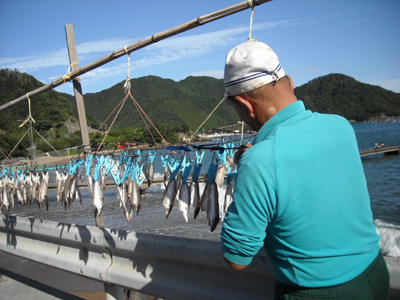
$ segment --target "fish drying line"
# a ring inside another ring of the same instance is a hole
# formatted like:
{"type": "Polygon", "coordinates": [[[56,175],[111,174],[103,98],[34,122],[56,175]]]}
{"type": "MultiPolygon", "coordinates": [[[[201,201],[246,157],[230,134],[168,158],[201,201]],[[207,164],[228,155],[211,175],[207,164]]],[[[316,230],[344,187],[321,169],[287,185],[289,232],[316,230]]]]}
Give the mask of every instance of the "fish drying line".
{"type": "Polygon", "coordinates": [[[152,133],[143,116],[144,115],[148,120],[166,144],[169,145],[169,144],[164,138],[141,107],[131,94],[129,90],[128,92],[118,105],[116,106],[107,119],[103,122],[99,128],[95,133],[90,140],[91,141],[115,111],[119,106],[119,110],[114,118],[112,123],[106,133],[104,138],[103,139],[96,152],[98,153],[113,125],[128,97],[130,96],[136,108],[152,138],[156,145],[158,145],[152,133]]]}
{"type": "Polygon", "coordinates": [[[127,50],[127,46],[124,47],[125,51],[128,56],[128,74],[124,86],[125,91],[126,95],[114,109],[106,120],[102,124],[90,140],[91,141],[97,133],[107,121],[119,106],[120,107],[111,124],[105,135],[96,152],[99,153],[99,151],[104,142],[108,135],[115,121],[122,109],[128,97],[131,98],[139,114],[145,125],[153,140],[156,145],[158,144],[153,135],[143,116],[144,115],[165,143],[168,145],[170,144],[167,142],[147,115],[136,100],[131,94],[130,69],[130,54],[127,50]]]}

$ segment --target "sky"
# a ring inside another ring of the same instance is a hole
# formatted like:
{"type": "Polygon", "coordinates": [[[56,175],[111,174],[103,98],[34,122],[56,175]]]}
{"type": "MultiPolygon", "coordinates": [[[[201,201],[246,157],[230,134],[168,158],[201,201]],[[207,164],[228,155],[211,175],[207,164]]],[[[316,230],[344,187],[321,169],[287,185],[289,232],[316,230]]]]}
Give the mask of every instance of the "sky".
{"type": "MultiPolygon", "coordinates": [[[[68,73],[69,63],[65,31],[65,24],[72,24],[73,28],[79,67],[84,66],[113,52],[157,33],[243,1],[237,0],[156,0],[149,1],[129,0],[0,0],[0,68],[16,69],[31,75],[46,84],[68,73]]],[[[361,82],[376,85],[400,94],[400,0],[274,0],[254,8],[251,37],[269,45],[279,57],[280,62],[286,73],[292,77],[295,86],[300,86],[315,78],[332,73],[346,74],[361,82]]],[[[225,57],[231,48],[246,41],[249,37],[251,8],[239,13],[211,22],[130,53],[130,68],[128,73],[128,56],[126,55],[81,76],[83,94],[99,92],[118,84],[126,80],[128,74],[133,78],[153,75],[178,81],[190,76],[210,76],[223,79],[225,57]]],[[[68,83],[54,89],[66,93],[73,94],[72,83],[68,83]]],[[[134,85],[131,90],[134,96],[134,85]]]]}

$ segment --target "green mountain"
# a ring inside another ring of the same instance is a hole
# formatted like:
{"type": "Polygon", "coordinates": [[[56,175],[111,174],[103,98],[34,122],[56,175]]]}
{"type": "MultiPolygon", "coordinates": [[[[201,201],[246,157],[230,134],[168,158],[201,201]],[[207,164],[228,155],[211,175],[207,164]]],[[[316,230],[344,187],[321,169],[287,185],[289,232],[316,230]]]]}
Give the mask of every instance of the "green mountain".
{"type": "MultiPolygon", "coordinates": [[[[74,110],[70,103],[58,93],[54,91],[50,91],[34,98],[31,102],[31,110],[32,116],[35,121],[34,128],[41,131],[50,129],[52,127],[62,126],[64,122],[70,119],[73,120],[77,118],[74,115],[74,110]]],[[[4,104],[40,87],[44,85],[32,76],[25,73],[20,73],[18,70],[0,69],[0,105],[4,104]]],[[[22,122],[16,120],[25,120],[29,113],[29,106],[27,101],[14,106],[11,108],[1,112],[0,127],[2,130],[11,131],[22,122]]]]}
{"type": "MultiPolygon", "coordinates": [[[[45,139],[51,140],[63,137],[67,132],[65,125],[65,121],[78,122],[76,106],[72,105],[66,98],[56,91],[52,90],[35,97],[31,99],[31,115],[35,122],[32,124],[34,129],[40,133],[45,139]]],[[[29,123],[20,128],[19,125],[29,116],[29,105],[27,101],[24,101],[6,110],[0,112],[0,146],[6,151],[10,151],[18,144],[12,155],[27,155],[25,150],[29,145],[29,134],[24,135],[28,131],[29,123]],[[25,138],[18,143],[23,135],[25,138]]],[[[32,76],[18,71],[18,70],[0,69],[0,105],[5,104],[44,85],[32,76]]],[[[46,143],[34,132],[34,142],[46,143]]],[[[89,120],[96,121],[89,116],[89,120]]]]}
{"type": "MultiPolygon", "coordinates": [[[[135,79],[131,79],[131,94],[148,117],[156,126],[161,124],[171,126],[186,124],[193,130],[196,130],[221,100],[225,92],[224,87],[223,80],[210,77],[194,77],[190,76],[183,80],[176,82],[170,79],[164,79],[154,76],[148,76],[135,79]]],[[[101,124],[108,118],[106,123],[109,127],[120,108],[118,107],[112,115],[111,114],[125,96],[124,87],[124,80],[110,88],[97,93],[90,93],[84,94],[84,98],[86,113],[93,115],[101,124]]],[[[145,127],[143,120],[132,100],[129,96],[115,121],[113,128],[138,127],[145,127]]],[[[233,108],[223,103],[219,107],[203,127],[207,129],[219,127],[231,124],[236,124],[239,119],[233,108]]],[[[146,117],[143,116],[148,126],[151,126],[146,117]]],[[[68,97],[71,102],[75,101],[73,97],[68,97]]]]}
{"type": "Polygon", "coordinates": [[[319,77],[299,87],[295,88],[295,94],[298,99],[303,100],[307,109],[317,112],[335,114],[341,115],[349,120],[363,121],[373,117],[378,117],[382,115],[391,116],[400,116],[400,94],[382,88],[378,86],[362,83],[351,77],[341,74],[330,74],[328,75],[319,77]]]}
{"type": "MultiPolygon", "coordinates": [[[[224,87],[223,80],[210,77],[189,77],[178,82],[154,76],[147,76],[131,80],[131,93],[143,110],[154,124],[162,124],[172,126],[186,124],[194,130],[202,123],[222,98],[224,93],[224,87]]],[[[362,83],[351,77],[341,74],[330,74],[312,80],[306,84],[295,88],[296,97],[304,101],[306,108],[316,112],[338,114],[350,120],[362,121],[374,117],[378,117],[382,115],[393,116],[400,115],[400,94],[373,85],[362,83]]],[[[94,116],[100,123],[105,122],[110,126],[118,109],[110,116],[111,112],[117,107],[125,95],[122,81],[110,88],[97,93],[89,93],[84,95],[86,112],[94,116]]],[[[120,128],[131,127],[145,127],[143,121],[132,101],[129,97],[113,125],[120,128]]],[[[208,129],[236,123],[239,119],[233,108],[223,103],[203,127],[208,129]]],[[[73,96],[63,94],[73,103],[75,101],[73,96]]]]}

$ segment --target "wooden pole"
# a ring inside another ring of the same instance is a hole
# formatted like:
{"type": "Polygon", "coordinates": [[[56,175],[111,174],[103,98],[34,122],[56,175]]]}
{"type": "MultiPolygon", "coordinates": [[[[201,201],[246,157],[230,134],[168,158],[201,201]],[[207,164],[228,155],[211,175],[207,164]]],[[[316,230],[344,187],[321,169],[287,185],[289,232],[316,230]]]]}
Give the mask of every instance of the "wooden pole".
{"type": "MultiPolygon", "coordinates": [[[[88,151],[90,150],[90,146],[88,130],[85,109],[80,80],[78,77],[73,79],[73,83],[74,91],[76,102],[78,116],[81,134],[82,142],[84,146],[84,150],[88,151]]],[[[73,28],[72,24],[66,24],[65,27],[69,57],[70,65],[72,73],[73,72],[79,69],[77,56],[74,38],[73,28]]]]}
{"type": "MultiPolygon", "coordinates": [[[[73,80],[77,77],[103,65],[127,54],[135,51],[167,38],[194,28],[219,19],[242,11],[249,8],[263,4],[273,0],[247,0],[237,4],[215,12],[213,13],[198,17],[198,18],[153,35],[135,43],[113,52],[91,63],[71,72],[68,80],[61,78],[54,81],[33,91],[29,92],[29,96],[31,100],[35,97],[56,87],[64,83],[65,81],[73,80]]],[[[19,102],[27,100],[27,96],[25,95],[0,106],[0,111],[7,109],[19,103],[19,102]]]]}
{"type": "MultiPolygon", "coordinates": [[[[85,150],[90,151],[90,146],[86,116],[84,102],[82,94],[82,90],[80,80],[79,78],[73,78],[73,84],[75,96],[78,115],[81,133],[82,141],[85,150]]],[[[78,62],[75,44],[72,24],[66,24],[65,28],[68,50],[69,55],[70,67],[72,72],[78,69],[78,62]]],[[[98,213],[96,208],[94,212],[95,218],[96,226],[102,228],[104,227],[104,221],[102,217],[98,213]]],[[[69,149],[67,149],[68,155],[69,157],[69,149]]]]}

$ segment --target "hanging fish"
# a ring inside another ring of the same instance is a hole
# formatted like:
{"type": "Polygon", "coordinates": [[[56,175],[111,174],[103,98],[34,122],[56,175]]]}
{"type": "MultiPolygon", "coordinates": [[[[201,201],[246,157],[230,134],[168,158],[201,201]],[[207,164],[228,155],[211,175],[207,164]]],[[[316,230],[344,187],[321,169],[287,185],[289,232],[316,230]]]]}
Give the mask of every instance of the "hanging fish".
{"type": "Polygon", "coordinates": [[[175,178],[171,179],[173,180],[170,180],[165,190],[164,191],[161,203],[165,208],[166,212],[166,217],[167,219],[171,211],[172,210],[176,195],[176,189],[175,178]]]}
{"type": "Polygon", "coordinates": [[[169,167],[168,166],[168,156],[167,154],[164,158],[161,154],[162,167],[164,168],[164,187],[166,188],[168,184],[169,180],[169,178],[171,175],[171,171],[169,167]]]}
{"type": "Polygon", "coordinates": [[[195,152],[196,156],[196,164],[194,168],[191,187],[193,190],[193,198],[192,205],[194,209],[194,219],[196,219],[198,214],[200,211],[200,204],[201,200],[200,195],[200,189],[199,185],[198,178],[200,174],[202,166],[202,160],[204,156],[204,151],[202,151],[202,154],[199,154],[199,150],[195,152]]]}
{"type": "Polygon", "coordinates": [[[224,213],[226,213],[229,206],[233,200],[232,193],[233,195],[233,191],[232,182],[234,177],[236,173],[236,169],[232,172],[230,172],[231,167],[230,167],[229,163],[228,166],[227,185],[224,201],[224,213]]]}
{"type": "Polygon", "coordinates": [[[192,205],[194,209],[194,218],[195,220],[197,216],[200,211],[200,191],[199,182],[197,181],[193,182],[192,183],[192,187],[194,184],[193,193],[193,203],[192,205]]]}
{"type": "Polygon", "coordinates": [[[149,188],[152,183],[154,179],[155,168],[154,167],[154,163],[150,163],[148,171],[148,187],[149,185],[149,188]]]}
{"type": "Polygon", "coordinates": [[[221,164],[219,164],[215,179],[215,181],[218,187],[222,187],[225,178],[226,170],[225,166],[222,162],[221,164]]]}
{"type": "Polygon", "coordinates": [[[10,195],[9,194],[9,188],[8,179],[7,175],[4,179],[3,186],[2,200],[1,209],[4,207],[6,208],[7,212],[9,212],[11,207],[11,204],[9,200],[10,195]]]}
{"type": "Polygon", "coordinates": [[[24,204],[25,206],[25,201],[23,195],[23,188],[24,186],[21,178],[18,174],[17,176],[18,180],[17,181],[17,185],[16,194],[17,200],[21,202],[23,206],[24,204]]]}
{"type": "Polygon", "coordinates": [[[70,175],[67,173],[62,175],[64,180],[63,185],[61,191],[61,195],[60,200],[62,205],[66,208],[68,201],[70,190],[72,175],[70,175]]]}
{"type": "Polygon", "coordinates": [[[32,174],[32,181],[31,190],[32,202],[36,199],[38,199],[38,187],[39,183],[38,182],[39,178],[37,172],[36,174],[32,174]]]}
{"type": "Polygon", "coordinates": [[[183,215],[186,222],[187,224],[188,222],[188,217],[190,206],[191,199],[190,196],[190,188],[188,183],[186,182],[187,183],[182,183],[179,192],[178,204],[178,208],[181,212],[183,215]]]}
{"type": "Polygon", "coordinates": [[[12,208],[14,208],[14,200],[16,195],[16,191],[15,180],[14,178],[10,178],[9,183],[9,199],[11,207],[12,208]]]}
{"type": "Polygon", "coordinates": [[[102,171],[97,164],[95,167],[95,175],[94,173],[95,178],[92,178],[92,174],[88,176],[88,185],[93,187],[92,188],[92,201],[93,207],[95,211],[95,215],[100,216],[101,216],[103,208],[104,200],[104,191],[102,186],[103,180],[101,179],[102,177],[102,171]]]}
{"type": "Polygon", "coordinates": [[[127,221],[129,222],[131,221],[132,213],[128,213],[127,206],[127,191],[128,187],[126,182],[121,182],[117,187],[119,195],[120,202],[120,206],[123,210],[123,213],[127,221]]]}
{"type": "Polygon", "coordinates": [[[47,191],[48,189],[49,173],[48,171],[44,171],[42,174],[42,178],[43,177],[40,189],[40,193],[42,201],[44,201],[46,205],[46,210],[48,210],[49,205],[47,191]]]}
{"type": "Polygon", "coordinates": [[[228,208],[231,203],[233,199],[232,194],[233,192],[232,183],[228,183],[226,189],[226,191],[224,201],[224,213],[226,213],[228,208]]]}
{"type": "Polygon", "coordinates": [[[138,176],[137,179],[133,181],[132,186],[132,191],[131,206],[134,207],[135,207],[136,213],[138,215],[141,205],[140,200],[140,187],[137,181],[138,180],[138,176]]]}
{"type": "Polygon", "coordinates": [[[191,202],[190,191],[190,187],[187,181],[187,179],[190,173],[191,167],[191,163],[190,161],[186,163],[185,162],[185,158],[182,163],[182,176],[181,174],[182,181],[179,189],[179,193],[177,201],[178,201],[178,208],[181,212],[183,215],[186,222],[187,224],[188,222],[188,216],[191,202]]]}
{"type": "Polygon", "coordinates": [[[200,202],[200,210],[203,211],[207,211],[207,208],[209,201],[211,189],[210,190],[210,185],[207,181],[203,190],[203,191],[200,202]]]}
{"type": "Polygon", "coordinates": [[[176,191],[179,191],[180,188],[182,183],[182,174],[180,173],[178,173],[175,180],[175,187],[176,191]]]}
{"type": "Polygon", "coordinates": [[[75,187],[76,191],[75,192],[75,196],[73,201],[74,203],[74,200],[78,200],[82,206],[82,198],[81,193],[79,189],[78,182],[78,180],[75,180],[75,187]]]}
{"type": "Polygon", "coordinates": [[[62,173],[60,173],[56,170],[55,169],[56,178],[55,180],[57,188],[57,192],[56,196],[57,202],[60,202],[61,194],[62,185],[63,179],[62,173]]]}
{"type": "Polygon", "coordinates": [[[215,163],[211,163],[207,172],[207,176],[205,188],[204,188],[200,203],[200,207],[201,211],[208,211],[208,207],[211,190],[211,186],[215,179],[216,174],[218,167],[215,163]]]}
{"type": "Polygon", "coordinates": [[[167,186],[169,181],[170,175],[171,177],[171,172],[168,166],[164,167],[164,185],[166,189],[167,186]]]}
{"type": "Polygon", "coordinates": [[[61,185],[59,197],[59,201],[61,205],[63,205],[65,198],[65,187],[67,183],[68,177],[69,176],[68,173],[63,172],[65,173],[60,173],[61,177],[61,185]]]}
{"type": "Polygon", "coordinates": [[[78,180],[78,174],[76,173],[72,173],[74,174],[70,175],[70,184],[69,189],[66,194],[67,196],[67,201],[65,201],[64,206],[66,209],[66,203],[69,206],[74,203],[75,198],[76,190],[78,186],[77,182],[78,180]]]}
{"type": "Polygon", "coordinates": [[[211,232],[213,232],[217,226],[220,220],[219,210],[219,206],[218,197],[219,199],[218,193],[218,189],[217,185],[214,180],[210,186],[210,194],[209,201],[207,209],[207,218],[209,222],[211,232]]]}

